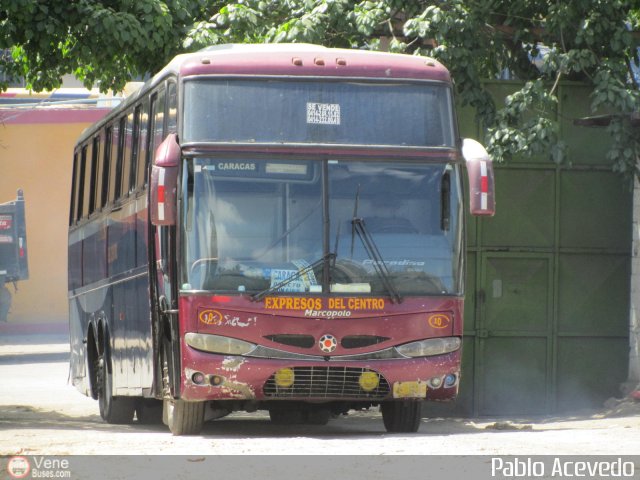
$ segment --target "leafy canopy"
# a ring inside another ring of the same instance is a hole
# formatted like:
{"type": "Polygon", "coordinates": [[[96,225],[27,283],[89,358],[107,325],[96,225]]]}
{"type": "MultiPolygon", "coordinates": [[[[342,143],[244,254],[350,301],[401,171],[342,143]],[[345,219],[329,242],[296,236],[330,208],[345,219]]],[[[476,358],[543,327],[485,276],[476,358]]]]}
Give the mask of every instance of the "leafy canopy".
{"type": "Polygon", "coordinates": [[[57,0],[9,0],[0,12],[0,68],[10,76],[25,77],[28,87],[37,90],[59,88],[63,74],[73,73],[88,86],[98,84],[101,90],[119,90],[131,78],[159,70],[175,54],[215,44],[238,42],[305,42],[350,48],[381,49],[434,56],[451,69],[460,103],[472,106],[487,132],[486,144],[496,160],[547,152],[556,163],[566,159],[566,147],[558,138],[558,124],[554,117],[559,80],[583,80],[592,86],[591,111],[608,111],[618,113],[607,127],[614,142],[609,154],[616,171],[639,174],[640,144],[639,129],[631,127],[630,114],[640,111],[640,91],[637,73],[640,23],[639,0],[460,0],[438,1],[416,0],[239,0],[235,2],[208,0],[76,0],[68,3],[57,0]],[[523,88],[507,98],[505,105],[495,105],[482,80],[500,78],[505,72],[525,82],[523,88]]]}

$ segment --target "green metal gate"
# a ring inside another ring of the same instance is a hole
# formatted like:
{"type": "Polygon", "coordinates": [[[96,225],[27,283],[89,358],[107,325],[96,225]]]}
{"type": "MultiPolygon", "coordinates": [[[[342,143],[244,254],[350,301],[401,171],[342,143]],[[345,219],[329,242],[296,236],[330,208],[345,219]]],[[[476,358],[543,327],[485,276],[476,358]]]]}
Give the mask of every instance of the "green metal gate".
{"type": "MultiPolygon", "coordinates": [[[[632,198],[631,187],[606,164],[607,135],[602,130],[573,126],[573,119],[589,115],[589,88],[579,84],[565,84],[560,87],[558,117],[561,121],[561,136],[569,146],[569,165],[557,166],[545,158],[517,159],[496,168],[496,217],[489,219],[468,218],[466,310],[461,392],[453,412],[466,415],[543,414],[600,406],[609,397],[619,395],[619,386],[627,378],[632,198]]],[[[471,115],[464,112],[461,121],[462,136],[482,138],[471,115]]],[[[519,87],[515,83],[501,82],[490,86],[498,99],[519,87]]],[[[443,407],[428,406],[424,413],[442,413],[443,407]]]]}

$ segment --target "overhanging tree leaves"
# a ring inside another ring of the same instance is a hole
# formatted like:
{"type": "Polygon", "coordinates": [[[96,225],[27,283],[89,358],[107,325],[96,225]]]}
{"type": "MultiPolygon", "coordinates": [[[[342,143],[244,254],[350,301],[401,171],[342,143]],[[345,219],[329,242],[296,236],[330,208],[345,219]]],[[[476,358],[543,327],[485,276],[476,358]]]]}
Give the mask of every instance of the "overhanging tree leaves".
{"type": "Polygon", "coordinates": [[[201,1],[194,0],[160,1],[155,0],[107,1],[78,0],[66,2],[58,0],[3,0],[3,9],[0,13],[0,48],[11,52],[0,59],[0,67],[11,77],[24,77],[29,87],[37,91],[60,87],[62,75],[74,74],[88,86],[99,83],[101,90],[121,89],[129,79],[158,69],[165,64],[167,59],[180,52],[183,39],[196,18],[203,13],[201,1]]]}
{"type": "Polygon", "coordinates": [[[156,71],[175,54],[214,44],[237,42],[310,42],[350,48],[382,49],[435,56],[453,72],[460,102],[474,107],[487,132],[486,142],[495,159],[546,153],[558,163],[566,159],[566,148],[558,139],[558,126],[553,114],[558,103],[557,84],[564,79],[585,81],[593,87],[591,110],[615,113],[608,128],[614,143],[609,155],[617,171],[638,174],[640,147],[638,128],[631,128],[630,114],[640,111],[640,89],[632,68],[638,61],[640,7],[637,0],[461,0],[455,1],[391,0],[241,0],[234,2],[203,0],[128,0],[60,2],[56,0],[12,0],[0,13],[0,49],[8,49],[10,56],[0,59],[0,68],[25,78],[34,90],[58,87],[62,74],[73,73],[89,85],[98,82],[102,90],[119,89],[130,77],[156,71]],[[524,87],[506,99],[505,105],[495,105],[482,80],[499,78],[506,73],[525,82],[524,87]]]}

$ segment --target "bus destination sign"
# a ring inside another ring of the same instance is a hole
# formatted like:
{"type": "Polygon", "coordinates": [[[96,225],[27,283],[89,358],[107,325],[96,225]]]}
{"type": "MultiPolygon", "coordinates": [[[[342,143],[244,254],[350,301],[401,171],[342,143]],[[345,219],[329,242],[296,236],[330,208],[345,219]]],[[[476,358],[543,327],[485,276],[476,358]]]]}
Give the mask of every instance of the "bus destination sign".
{"type": "Polygon", "coordinates": [[[354,312],[369,311],[383,311],[385,308],[385,300],[381,298],[357,298],[353,297],[347,298],[342,297],[328,298],[323,298],[313,297],[309,298],[301,297],[278,297],[265,297],[265,309],[270,310],[293,310],[304,311],[305,317],[338,318],[343,318],[350,317],[354,312]]]}

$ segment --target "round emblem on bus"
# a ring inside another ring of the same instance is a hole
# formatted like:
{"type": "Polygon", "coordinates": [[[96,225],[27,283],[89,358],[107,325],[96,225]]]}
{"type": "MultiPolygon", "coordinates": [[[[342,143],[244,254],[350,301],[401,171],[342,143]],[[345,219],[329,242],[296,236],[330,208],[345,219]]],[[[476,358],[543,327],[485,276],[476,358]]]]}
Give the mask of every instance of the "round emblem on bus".
{"type": "Polygon", "coordinates": [[[219,311],[211,309],[204,309],[199,312],[198,317],[201,323],[208,325],[222,325],[222,315],[219,311]]]}
{"type": "Polygon", "coordinates": [[[428,322],[431,327],[441,329],[449,327],[451,322],[450,318],[446,315],[442,314],[434,314],[428,317],[428,322]]]}
{"type": "Polygon", "coordinates": [[[325,334],[320,338],[319,342],[319,346],[323,353],[330,353],[334,351],[337,347],[337,340],[334,336],[329,334],[325,334]]]}

